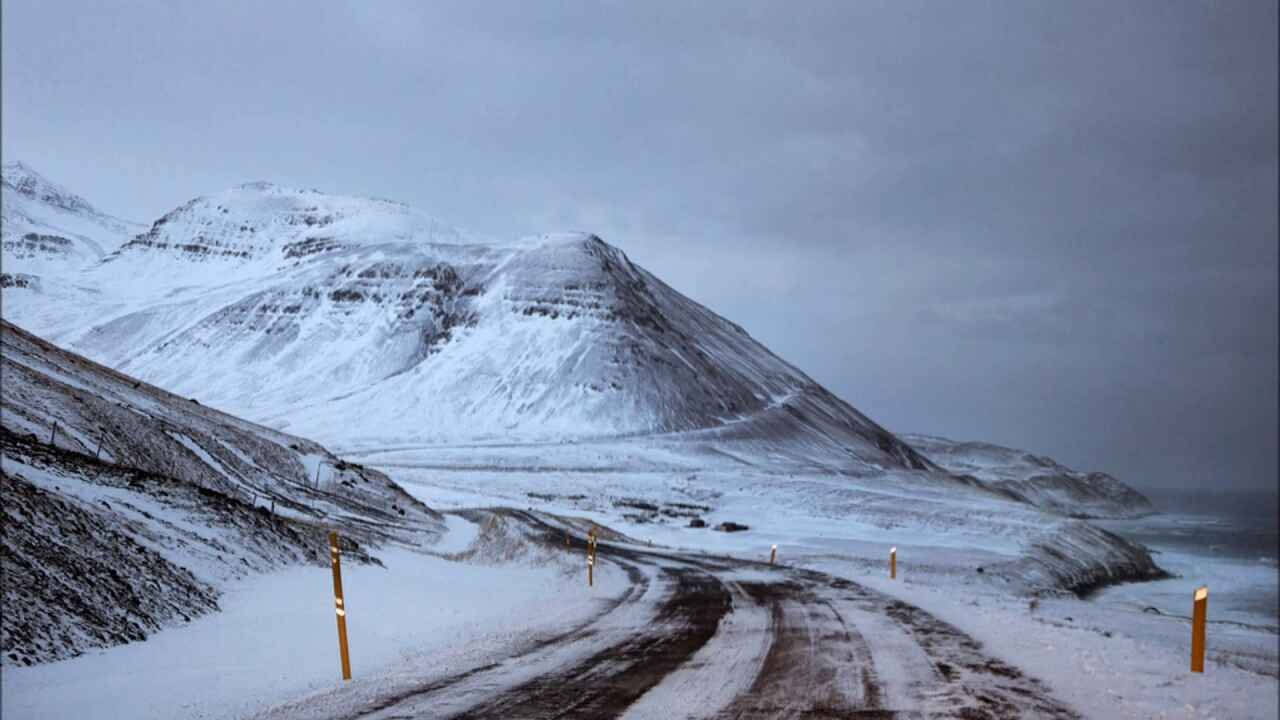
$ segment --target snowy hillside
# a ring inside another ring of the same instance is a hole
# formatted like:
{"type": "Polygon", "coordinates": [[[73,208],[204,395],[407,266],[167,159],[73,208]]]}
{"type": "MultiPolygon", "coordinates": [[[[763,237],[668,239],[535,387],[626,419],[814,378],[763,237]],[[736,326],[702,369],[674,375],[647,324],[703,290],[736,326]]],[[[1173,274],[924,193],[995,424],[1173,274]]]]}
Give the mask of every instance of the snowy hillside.
{"type": "Polygon", "coordinates": [[[31,168],[18,161],[3,165],[0,205],[4,214],[0,220],[0,252],[7,284],[20,282],[19,277],[69,274],[88,266],[116,249],[132,235],[143,230],[143,226],[113,217],[100,211],[83,198],[48,180],[31,168]]]}
{"type": "Polygon", "coordinates": [[[83,274],[93,312],[69,316],[54,299],[12,304],[6,314],[14,322],[112,367],[215,406],[320,440],[345,444],[539,440],[700,431],[820,447],[830,463],[850,467],[929,467],[924,458],[749,337],[743,330],[673,290],[594,235],[544,235],[509,244],[468,243],[461,233],[402,205],[253,183],[194,200],[168,214],[83,274]]]}
{"type": "Polygon", "coordinates": [[[1049,458],[984,442],[960,442],[934,436],[903,433],[902,439],[950,472],[973,477],[992,488],[1051,512],[1076,518],[1131,518],[1150,514],[1156,511],[1146,497],[1110,475],[1096,472],[1085,473],[1070,469],[1049,458]]]}
{"type": "Polygon", "coordinates": [[[142,638],[161,627],[217,609],[218,586],[233,577],[295,563],[326,563],[325,531],[341,528],[351,554],[368,559],[366,548],[392,542],[415,545],[433,542],[444,526],[439,516],[380,473],[341,461],[319,445],[228,416],[67,353],[6,323],[0,323],[0,360],[4,377],[0,425],[6,530],[3,542],[5,608],[2,651],[5,663],[41,662],[142,638]]]}

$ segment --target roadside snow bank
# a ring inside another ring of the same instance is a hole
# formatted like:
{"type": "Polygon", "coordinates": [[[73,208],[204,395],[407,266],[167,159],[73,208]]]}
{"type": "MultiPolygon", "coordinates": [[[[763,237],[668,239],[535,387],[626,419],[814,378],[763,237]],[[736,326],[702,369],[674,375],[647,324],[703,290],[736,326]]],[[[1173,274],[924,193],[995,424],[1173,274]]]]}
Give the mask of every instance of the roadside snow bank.
{"type": "Polygon", "coordinates": [[[580,577],[557,565],[488,567],[459,563],[403,550],[380,552],[386,567],[352,565],[343,567],[353,681],[344,686],[340,679],[330,571],[326,568],[294,567],[268,575],[254,575],[229,585],[222,599],[223,611],[156,633],[146,641],[88,653],[74,659],[33,667],[4,667],[2,717],[153,718],[241,716],[304,694],[335,691],[376,694],[391,670],[412,666],[466,668],[524,638],[580,622],[594,612],[598,603],[621,593],[628,583],[622,570],[607,564],[599,568],[593,593],[586,592],[580,577]]]}

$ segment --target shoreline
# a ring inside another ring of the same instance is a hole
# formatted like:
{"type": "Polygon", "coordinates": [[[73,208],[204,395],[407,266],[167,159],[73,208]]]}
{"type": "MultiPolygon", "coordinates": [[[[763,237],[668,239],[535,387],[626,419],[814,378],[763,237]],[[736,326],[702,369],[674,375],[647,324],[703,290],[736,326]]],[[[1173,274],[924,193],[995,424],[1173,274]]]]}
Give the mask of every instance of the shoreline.
{"type": "Polygon", "coordinates": [[[1109,521],[1103,524],[1108,530],[1148,548],[1168,574],[1163,583],[1140,583],[1126,589],[1122,583],[1113,588],[1100,588],[1088,597],[1092,600],[1154,607],[1165,616],[1180,616],[1190,602],[1189,598],[1195,587],[1208,586],[1212,597],[1210,615],[1219,619],[1274,632],[1280,625],[1280,568],[1275,561],[1276,548],[1267,547],[1270,531],[1265,526],[1214,513],[1167,512],[1158,517],[1132,521],[1109,521]]]}

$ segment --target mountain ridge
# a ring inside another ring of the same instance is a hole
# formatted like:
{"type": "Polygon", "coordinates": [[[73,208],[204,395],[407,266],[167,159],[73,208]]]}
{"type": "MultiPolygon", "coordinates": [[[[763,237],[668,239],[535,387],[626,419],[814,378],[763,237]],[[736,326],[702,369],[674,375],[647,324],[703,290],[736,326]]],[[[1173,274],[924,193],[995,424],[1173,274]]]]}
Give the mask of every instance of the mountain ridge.
{"type": "Polygon", "coordinates": [[[687,298],[591,233],[547,233],[507,243],[482,243],[401,203],[339,196],[263,183],[250,183],[189,201],[166,214],[76,278],[97,310],[89,324],[69,317],[43,318],[35,302],[20,306],[14,319],[108,365],[235,412],[330,441],[347,434],[396,442],[461,441],[506,437],[541,440],[679,432],[793,433],[880,466],[928,469],[928,460],[750,337],[742,328],[687,298]]]}

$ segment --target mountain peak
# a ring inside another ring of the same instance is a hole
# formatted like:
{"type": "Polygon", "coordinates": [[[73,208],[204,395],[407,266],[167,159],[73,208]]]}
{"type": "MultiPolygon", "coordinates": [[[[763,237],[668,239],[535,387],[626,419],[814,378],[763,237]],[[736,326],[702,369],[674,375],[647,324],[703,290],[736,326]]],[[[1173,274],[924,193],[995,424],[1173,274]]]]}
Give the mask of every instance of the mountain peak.
{"type": "Polygon", "coordinates": [[[559,245],[608,245],[599,236],[592,233],[577,231],[558,231],[523,237],[517,244],[532,245],[544,245],[548,246],[559,245]]]}
{"type": "Polygon", "coordinates": [[[50,181],[31,167],[20,161],[14,161],[3,164],[3,184],[19,194],[67,211],[84,212],[96,215],[102,214],[82,197],[71,192],[65,188],[50,181]]]}
{"type": "MultiPolygon", "coordinates": [[[[5,162],[2,171],[3,205],[0,226],[0,251],[3,255],[3,267],[6,272],[47,278],[69,272],[79,272],[97,261],[142,228],[136,224],[102,213],[82,197],[51,181],[22,161],[5,162]]],[[[11,311],[14,300],[6,297],[11,311]]],[[[36,287],[39,283],[28,283],[27,287],[36,287]]]]}
{"type": "Polygon", "coordinates": [[[265,192],[278,191],[286,190],[279,185],[271,181],[259,180],[257,181],[251,181],[239,184],[233,189],[244,190],[249,190],[265,192]]]}

